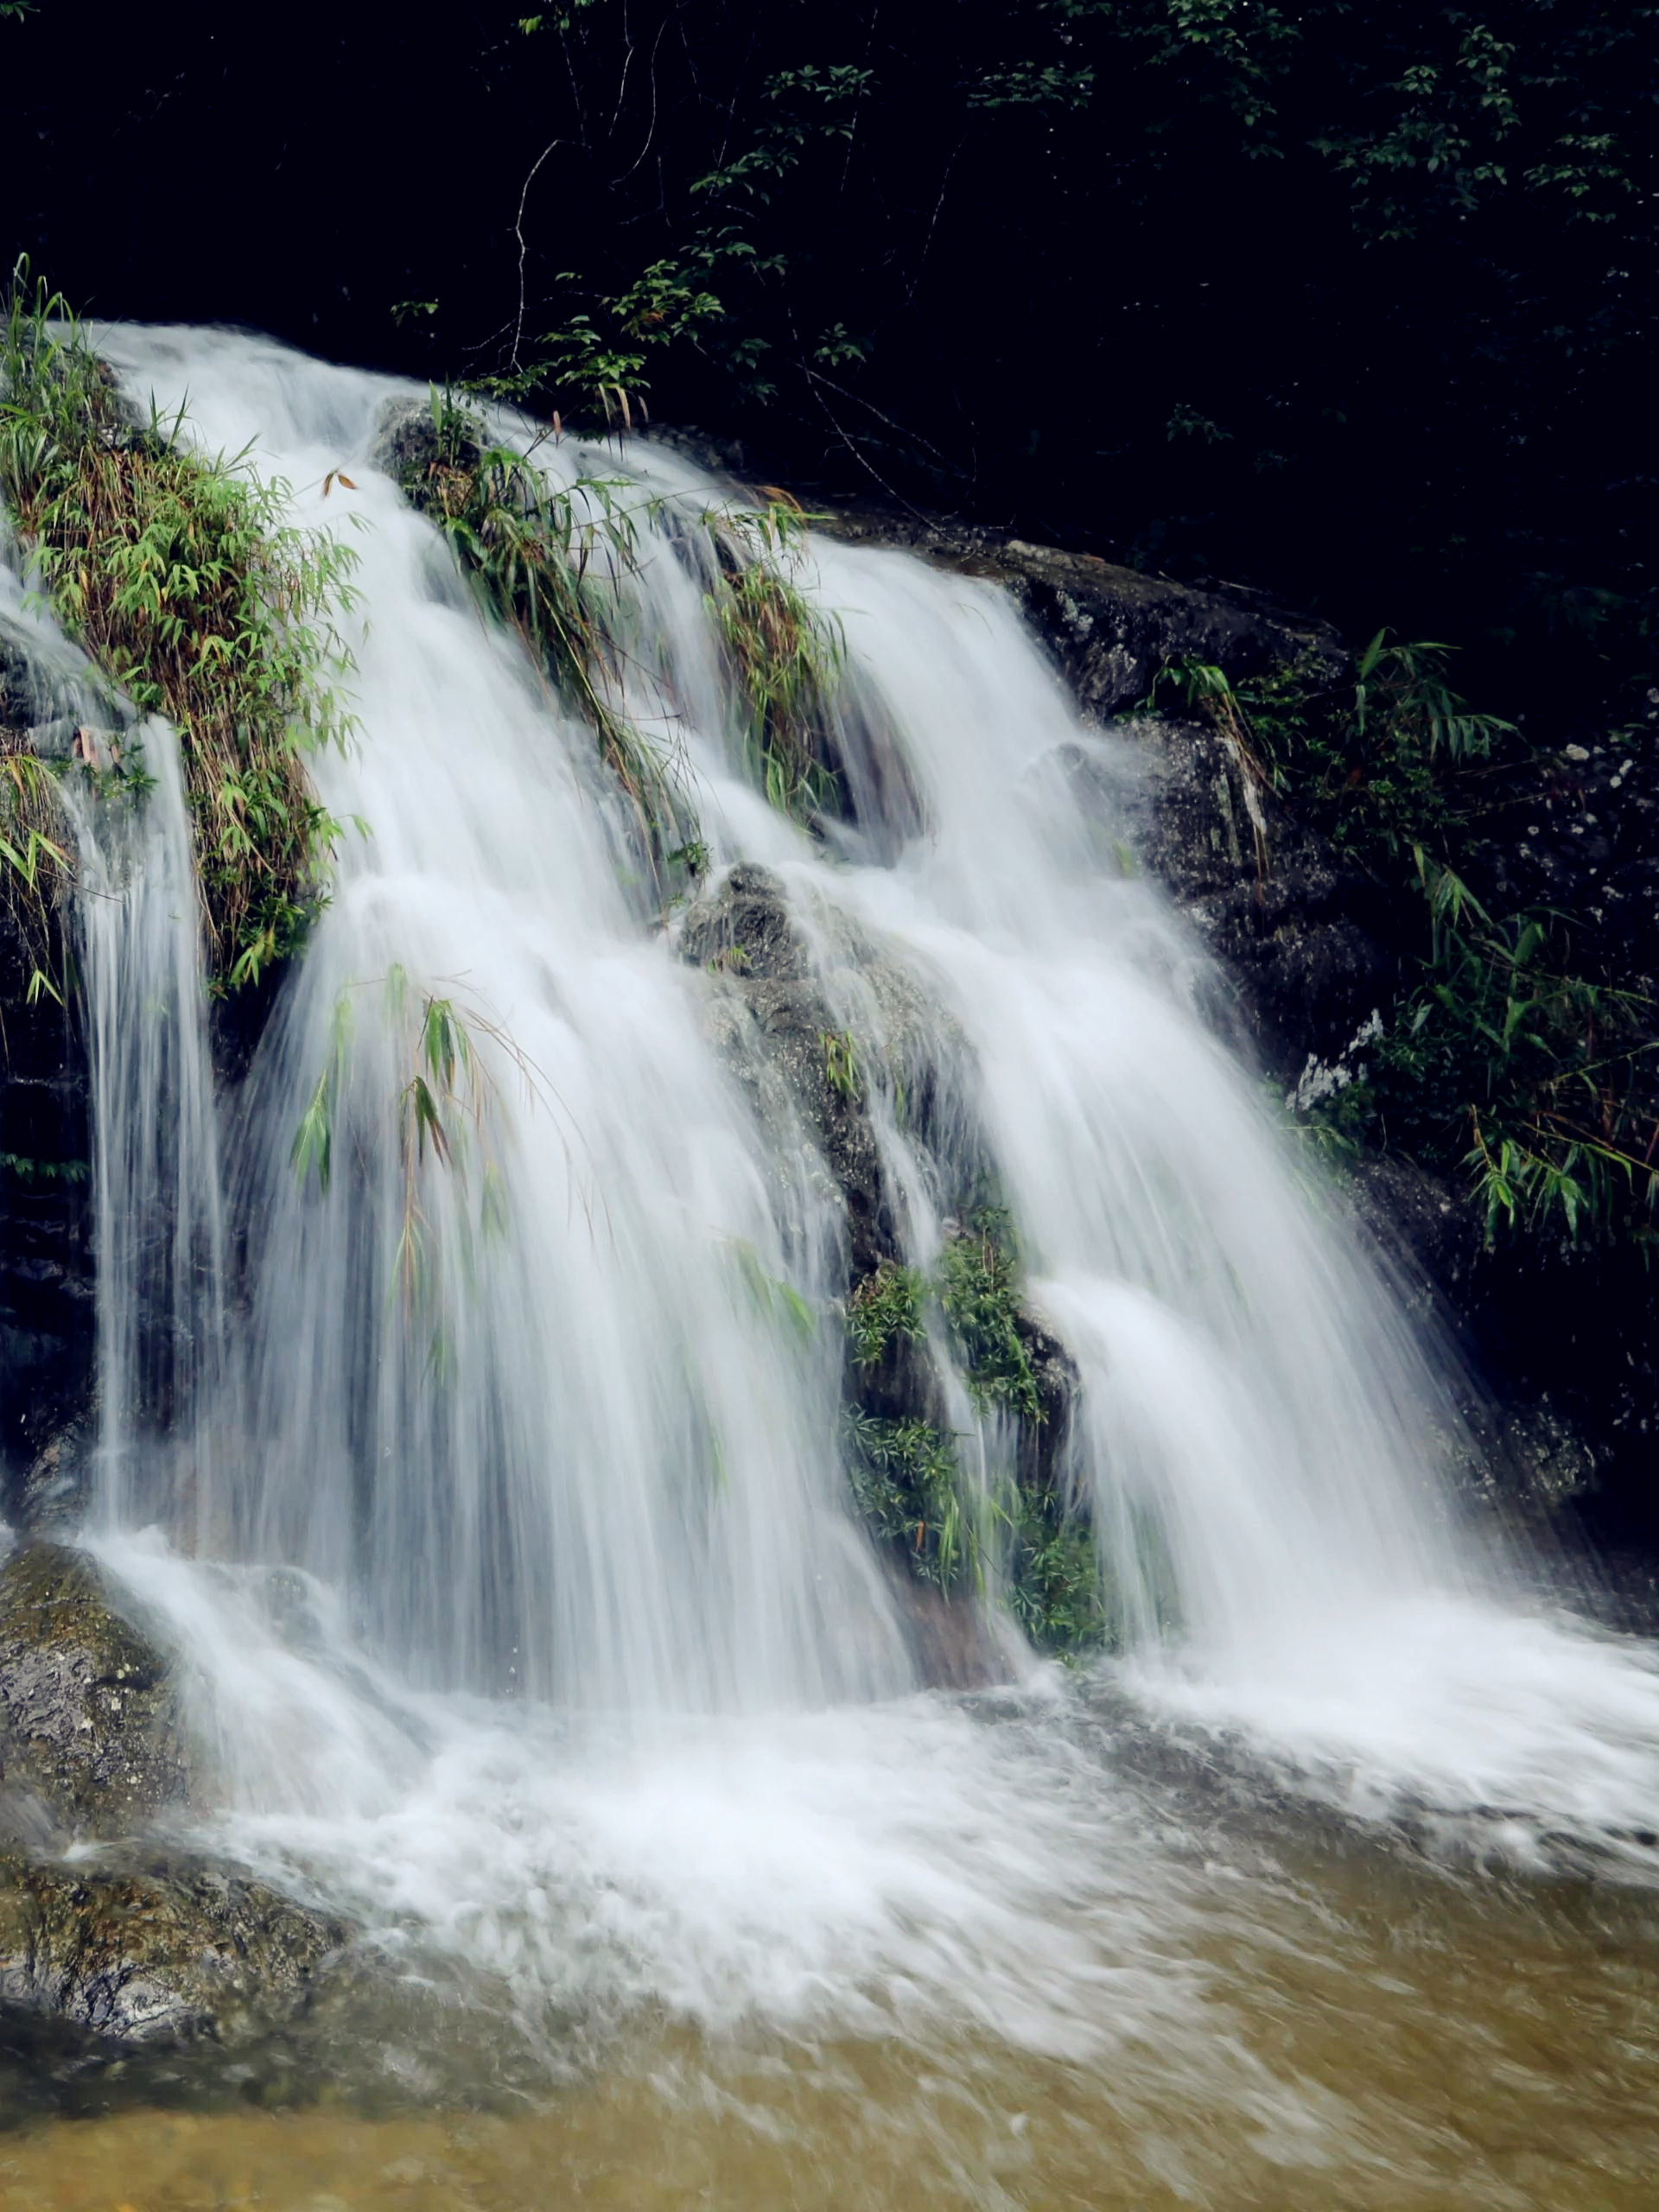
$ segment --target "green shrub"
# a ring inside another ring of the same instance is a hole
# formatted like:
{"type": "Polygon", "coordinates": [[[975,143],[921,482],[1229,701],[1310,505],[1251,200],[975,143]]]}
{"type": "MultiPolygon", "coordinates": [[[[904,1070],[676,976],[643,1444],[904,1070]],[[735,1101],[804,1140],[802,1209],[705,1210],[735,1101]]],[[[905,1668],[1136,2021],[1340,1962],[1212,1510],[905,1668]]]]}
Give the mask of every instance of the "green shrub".
{"type": "Polygon", "coordinates": [[[877,1535],[906,1550],[912,1570],[923,1580],[949,1589],[978,1570],[979,1551],[969,1516],[964,1514],[959,1471],[952,1441],[921,1420],[879,1419],[853,1409],[845,1415],[851,1482],[857,1503],[877,1535]]]}
{"type": "Polygon", "coordinates": [[[1014,1485],[999,1510],[1007,1529],[1006,1604],[1030,1642],[1039,1651],[1058,1655],[1084,1653],[1117,1641],[1093,1529],[1086,1517],[1067,1511],[1052,1493],[1014,1485]]]}
{"type": "Polygon", "coordinates": [[[1166,688],[1213,720],[1277,796],[1363,868],[1407,895],[1420,950],[1417,974],[1366,1058],[1363,1075],[1309,1109],[1315,1133],[1332,1143],[1393,1148],[1471,1181],[1483,1205],[1488,1239],[1517,1231],[1647,1241],[1659,1200],[1659,1101],[1653,1077],[1656,1007],[1646,992],[1609,979],[1577,955],[1584,932],[1570,916],[1541,909],[1493,915],[1470,887],[1493,806],[1503,802],[1504,779],[1532,760],[1511,724],[1472,711],[1449,686],[1446,645],[1391,644],[1378,632],[1340,687],[1306,659],[1232,684],[1217,668],[1173,661],[1155,682],[1149,705],[1166,688]]]}
{"type": "Polygon", "coordinates": [[[980,1412],[1000,1408],[1034,1425],[1044,1419],[1040,1393],[1020,1327],[1020,1272],[1014,1254],[1009,1217],[1005,1208],[978,1208],[964,1230],[946,1238],[940,1261],[939,1286],[941,1302],[968,1376],[970,1391],[980,1412]]]}
{"type": "Polygon", "coordinates": [[[858,1284],[848,1303],[848,1333],[855,1358],[861,1367],[877,1365],[895,1338],[920,1342],[925,1337],[924,1312],[927,1295],[925,1281],[918,1271],[886,1261],[858,1284]]]}

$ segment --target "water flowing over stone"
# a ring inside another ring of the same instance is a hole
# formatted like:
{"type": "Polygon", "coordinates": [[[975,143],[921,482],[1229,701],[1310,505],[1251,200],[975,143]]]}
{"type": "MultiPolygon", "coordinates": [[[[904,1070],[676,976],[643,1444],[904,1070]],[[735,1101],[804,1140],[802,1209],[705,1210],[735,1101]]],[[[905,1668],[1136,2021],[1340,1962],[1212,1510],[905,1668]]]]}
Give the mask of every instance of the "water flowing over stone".
{"type": "MultiPolygon", "coordinates": [[[[1440,1472],[1458,1446],[1446,1395],[1357,1230],[1281,1133],[1206,1014],[1219,982],[1134,855],[1134,744],[1083,727],[1012,606],[992,588],[897,553],[813,541],[810,583],[845,636],[839,739],[855,805],[819,847],[767,803],[744,767],[689,537],[723,490],[661,447],[543,446],[544,467],[620,480],[641,533],[626,705],[675,754],[718,881],[739,862],[781,888],[810,987],[856,1057],[880,1179],[880,1245],[931,1271],[966,1206],[1006,1205],[1076,1402],[1053,1478],[1089,1505],[1128,1647],[1084,1688],[1061,1689],[1007,1638],[1014,1719],[922,1696],[901,1609],[851,1503],[837,1440],[850,1213],[814,1131],[742,1042],[783,999],[734,996],[646,880],[587,728],[476,608],[439,537],[369,461],[392,384],[226,334],[116,330],[101,341],[128,385],[292,484],[296,519],[345,531],[359,553],[353,747],[313,762],[322,799],[348,829],[333,891],[220,1133],[213,1130],[176,830],[156,830],[116,943],[94,953],[106,1420],[143,1428],[106,1451],[100,1556],[171,1628],[225,1800],[214,1834],[256,1866],[499,1976],[529,2022],[649,2002],[702,2021],[914,2032],[936,2017],[1066,2056],[1147,2031],[1198,2048],[1203,1979],[1183,1953],[1184,1878],[1066,1719],[1095,1691],[1173,1741],[1230,1741],[1351,1810],[1429,1805],[1452,1821],[1512,1807],[1504,1847],[1543,1857],[1557,1827],[1636,1866],[1659,1800],[1659,1677],[1649,1654],[1526,1603],[1457,1516],[1440,1472]],[[448,1163],[423,1154],[408,1104],[434,1002],[473,1039],[448,1163]],[[178,1345],[164,1392],[137,1388],[125,1300],[168,1301],[178,1345]],[[329,1175],[295,1172],[295,1135],[321,1095],[327,1105],[329,1175]],[[162,990],[170,1043],[141,1046],[118,1011],[162,990]],[[167,1217],[166,1283],[120,1225],[167,1217]]],[[[936,1326],[939,1388],[964,1465],[994,1500],[1013,1440],[979,1413],[936,1326]]],[[[173,754],[157,741],[154,818],[180,823],[173,754]]]]}

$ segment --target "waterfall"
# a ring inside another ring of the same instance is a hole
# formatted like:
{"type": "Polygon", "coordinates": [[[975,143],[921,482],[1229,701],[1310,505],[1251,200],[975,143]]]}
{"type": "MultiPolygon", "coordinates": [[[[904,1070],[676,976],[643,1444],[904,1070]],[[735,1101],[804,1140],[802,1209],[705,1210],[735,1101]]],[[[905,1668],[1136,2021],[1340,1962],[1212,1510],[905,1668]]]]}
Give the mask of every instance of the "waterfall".
{"type": "MultiPolygon", "coordinates": [[[[111,1513],[162,1528],[108,1551],[186,1638],[224,1760],[236,1847],[338,1890],[389,1923],[412,1913],[550,2002],[613,1986],[712,2017],[761,2010],[849,2019],[944,2001],[1059,2050],[1105,2035],[1102,1957],[1147,1972],[1149,1904],[1101,1872],[1122,1814],[1072,1791],[1063,1736],[1000,1737],[918,1688],[892,1588],[851,1509],[838,1449],[840,1215],[805,1157],[779,1162],[702,1019],[709,987],[652,917],[583,724],[476,610],[438,537],[369,462],[380,409],[405,388],[236,334],[116,329],[99,342],[133,390],[292,483],[296,518],[349,531],[359,554],[353,748],[313,763],[321,798],[348,833],[332,893],[244,1085],[221,1177],[186,1006],[179,846],[162,841],[99,972],[99,1174],[175,1224],[168,1253],[175,1311],[218,1344],[227,1251],[238,1246],[233,1357],[191,1357],[192,1423],[164,1490],[111,1483],[111,1513]],[[406,1104],[432,1008],[472,1039],[454,1158],[424,1158],[406,1104]],[[328,1107],[330,1175],[296,1172],[295,1135],[320,1096],[328,1107]],[[143,1043],[119,1014],[164,985],[174,1044],[143,1043]],[[308,1624],[297,1643],[271,1611],[271,1568],[308,1624]],[[176,1142],[132,1114],[175,1101],[176,1142]]],[[[1035,1300],[1080,1377],[1065,1476],[1088,1500],[1139,1645],[1108,1679],[1169,1726],[1240,1732],[1367,1804],[1416,1789],[1609,1824],[1659,1800],[1659,1680],[1647,1655],[1520,1604],[1455,1522],[1438,1468],[1454,1425],[1438,1382],[1356,1229],[1316,1187],[1200,1011],[1209,979],[1192,936],[1133,864],[1134,744],[1080,726],[1014,608],[990,587],[899,556],[814,542],[812,589],[844,629],[846,736],[875,730],[904,772],[865,779],[857,821],[824,853],[764,800],[730,739],[700,579],[677,550],[685,516],[725,495],[672,454],[645,445],[599,457],[643,502],[630,708],[672,737],[715,875],[739,859],[773,870],[863,1065],[880,1070],[884,1016],[866,952],[909,980],[942,1096],[925,1141],[879,1074],[871,1099],[907,1256],[933,1265],[953,1185],[982,1164],[1017,1223],[1035,1300]],[[1541,1654],[1573,1693],[1554,1709],[1541,1654]]],[[[124,1258],[111,1283],[109,1405],[132,1402],[125,1308],[145,1262],[124,1258]]],[[[960,1399],[961,1424],[988,1467],[1008,1440],[960,1399]]],[[[157,745],[156,818],[176,823],[176,768],[157,745]]]]}
{"type": "Polygon", "coordinates": [[[177,738],[163,721],[139,718],[56,628],[21,561],[0,567],[0,609],[26,638],[35,689],[34,746],[60,769],[56,787],[73,832],[78,881],[69,934],[85,1024],[90,1083],[96,1274],[96,1495],[105,1523],[140,1527],[194,1491],[210,1448],[200,1417],[215,1393],[224,1338],[225,1227],[197,896],[177,738]]]}
{"type": "Polygon", "coordinates": [[[142,767],[150,786],[142,799],[99,800],[71,785],[79,857],[78,911],[91,1077],[97,1295],[99,1497],[105,1520],[115,1526],[142,1525],[166,1513],[188,1528],[210,1474],[211,1441],[201,1418],[219,1383],[225,1339],[226,1237],[199,912],[177,737],[168,725],[151,717],[124,734],[124,766],[142,767]]]}

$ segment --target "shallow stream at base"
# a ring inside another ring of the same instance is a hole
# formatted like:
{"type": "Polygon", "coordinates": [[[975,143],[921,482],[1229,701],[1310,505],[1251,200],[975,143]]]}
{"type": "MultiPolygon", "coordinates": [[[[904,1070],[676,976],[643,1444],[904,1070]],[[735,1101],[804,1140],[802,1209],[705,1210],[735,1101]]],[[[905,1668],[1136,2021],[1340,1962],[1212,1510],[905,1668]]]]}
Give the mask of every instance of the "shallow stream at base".
{"type": "MultiPolygon", "coordinates": [[[[148,2081],[129,2110],[108,2080],[88,2094],[88,2117],[22,2126],[0,2139],[0,2207],[167,2212],[236,2207],[514,2212],[569,2205],[840,2212],[901,2206],[1382,2212],[1643,2212],[1655,2202],[1659,2142],[1659,1889],[1573,1872],[1522,1872],[1490,1852],[1500,1839],[1490,1812],[1434,1839],[1322,1813],[1230,1748],[1147,1726],[1109,1688],[1034,1710],[1022,1699],[967,1715],[928,1702],[890,1720],[893,1746],[982,1741],[984,1774],[1024,1791],[932,1834],[937,1865],[895,1769],[897,1806],[855,1810],[870,1833],[889,1822],[889,1859],[862,1895],[825,1900],[820,1866],[802,1853],[797,1898],[778,1895],[801,1784],[745,1796],[726,1760],[721,1821],[753,1824],[751,1848],[709,1853],[683,1773],[677,1803],[632,1802],[632,1872],[618,1864],[619,1924],[643,1972],[640,1999],[622,2012],[569,1998],[533,2065],[524,2041],[433,1983],[338,2018],[339,2066],[321,2049],[287,2082],[230,2065],[204,2104],[200,2072],[148,2081]],[[696,2025],[667,1992],[645,1996],[653,1956],[693,1973],[699,1925],[748,1970],[723,2023],[696,2025]],[[976,1852],[995,1855],[1004,1877],[1040,1867],[1060,1821],[1071,1845],[1064,1893],[1014,1895],[1005,1925],[969,1911],[976,1852]],[[849,1952],[883,1878],[891,1910],[859,1980],[849,1952]],[[984,1998],[983,2018],[951,2018],[929,1982],[948,1965],[958,1994],[984,1998]],[[658,1866],[654,1926],[638,1866],[658,1866]],[[365,2080],[365,2052],[378,2035],[380,2081],[365,2080]],[[746,1879],[755,1925],[741,1927],[746,1879]]],[[[612,1847],[628,1826],[616,1797],[612,1847]]]]}

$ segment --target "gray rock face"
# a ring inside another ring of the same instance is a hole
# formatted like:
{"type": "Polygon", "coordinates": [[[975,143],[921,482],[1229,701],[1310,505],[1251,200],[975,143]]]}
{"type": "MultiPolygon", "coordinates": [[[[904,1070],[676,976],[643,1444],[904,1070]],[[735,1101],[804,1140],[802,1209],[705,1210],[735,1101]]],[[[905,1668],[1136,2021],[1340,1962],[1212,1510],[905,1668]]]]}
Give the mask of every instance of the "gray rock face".
{"type": "Polygon", "coordinates": [[[159,1810],[188,1797],[191,1771],[179,1728],[168,1663],[117,1610],[106,1582],[91,1556],[64,1546],[37,1542],[13,1554],[0,1571],[0,1750],[8,1799],[15,1805],[21,1792],[34,1796],[56,1825],[73,1834],[123,1834],[143,1827],[159,1810]]]}
{"type": "MultiPolygon", "coordinates": [[[[1236,995],[1230,1007],[1217,1010],[1225,1027],[1242,1027],[1256,1056],[1275,1073],[1294,1081],[1310,1058],[1328,1062],[1342,1052],[1375,1010],[1389,1003],[1398,985],[1401,962],[1387,941],[1388,914],[1377,886],[1250,779],[1236,753],[1212,724],[1156,716],[1113,725],[1133,742],[1141,775],[1129,802],[1138,856],[1169,891],[1224,969],[1236,995]]],[[[1079,810],[1108,822],[1120,818],[1124,797],[1120,784],[1104,785],[1098,761],[1079,749],[1068,766],[1079,810]]]]}
{"type": "MultiPolygon", "coordinates": [[[[1332,1058],[1397,986],[1399,966],[1380,889],[1253,780],[1220,732],[1210,722],[1157,715],[1116,724],[1133,738],[1142,772],[1135,837],[1141,859],[1177,899],[1237,988],[1231,1017],[1273,1071],[1294,1079],[1310,1058],[1332,1058]]],[[[909,545],[938,564],[1002,583],[1050,647],[1085,719],[1106,726],[1147,696],[1165,663],[1183,655],[1220,666],[1235,680],[1287,661],[1305,661],[1335,678],[1348,655],[1330,626],[1274,607],[1249,591],[1202,591],[1084,556],[931,521],[857,508],[834,516],[824,527],[846,540],[909,545]]],[[[1121,819],[1123,791],[1102,784],[1096,764],[1079,752],[1070,772],[1081,810],[1110,826],[1121,819]]]]}

